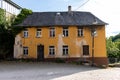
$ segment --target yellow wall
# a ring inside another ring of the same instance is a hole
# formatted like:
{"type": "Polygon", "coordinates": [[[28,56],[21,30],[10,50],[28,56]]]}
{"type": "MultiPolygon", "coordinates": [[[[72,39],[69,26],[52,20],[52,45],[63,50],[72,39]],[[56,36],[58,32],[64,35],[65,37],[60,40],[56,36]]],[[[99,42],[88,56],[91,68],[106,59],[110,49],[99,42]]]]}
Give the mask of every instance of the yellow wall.
{"type": "MultiPolygon", "coordinates": [[[[28,53],[29,58],[37,58],[37,45],[41,44],[44,45],[44,56],[45,58],[56,57],[81,57],[82,55],[82,45],[89,45],[89,49],[90,55],[91,57],[92,51],[92,41],[91,32],[89,27],[85,27],[83,28],[84,30],[84,36],[82,37],[78,37],[77,34],[77,27],[73,26],[71,26],[67,29],[69,29],[69,36],[67,37],[63,37],[62,34],[63,30],[62,26],[55,26],[55,37],[49,37],[49,27],[45,27],[45,26],[41,28],[42,30],[42,37],[38,38],[36,38],[36,29],[38,29],[34,27],[28,28],[28,34],[29,34],[28,38],[23,38],[23,32],[22,32],[18,35],[21,35],[22,39],[22,46],[26,46],[28,47],[29,55],[28,53]],[[69,49],[69,55],[67,56],[63,56],[62,53],[62,46],[64,45],[68,45],[69,49]],[[55,56],[49,56],[49,46],[55,46],[55,50],[56,50],[55,56]]],[[[97,36],[95,36],[95,41],[94,39],[95,45],[95,49],[94,47],[95,52],[94,53],[95,57],[106,57],[106,51],[105,34],[105,26],[98,26],[97,28],[96,26],[97,32],[97,36]]]]}

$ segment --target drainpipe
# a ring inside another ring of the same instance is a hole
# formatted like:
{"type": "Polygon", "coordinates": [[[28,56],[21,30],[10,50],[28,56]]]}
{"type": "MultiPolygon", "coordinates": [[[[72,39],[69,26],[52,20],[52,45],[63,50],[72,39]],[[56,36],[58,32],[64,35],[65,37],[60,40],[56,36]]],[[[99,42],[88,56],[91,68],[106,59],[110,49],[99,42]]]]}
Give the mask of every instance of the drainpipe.
{"type": "Polygon", "coordinates": [[[95,30],[96,32],[95,27],[98,23],[97,19],[96,18],[95,16],[94,19],[94,20],[92,24],[95,25],[91,27],[91,31],[92,39],[92,62],[91,66],[94,66],[94,38],[96,34],[95,30]]]}
{"type": "Polygon", "coordinates": [[[92,41],[92,62],[91,66],[94,66],[94,40],[95,32],[95,28],[91,28],[92,41]]]}

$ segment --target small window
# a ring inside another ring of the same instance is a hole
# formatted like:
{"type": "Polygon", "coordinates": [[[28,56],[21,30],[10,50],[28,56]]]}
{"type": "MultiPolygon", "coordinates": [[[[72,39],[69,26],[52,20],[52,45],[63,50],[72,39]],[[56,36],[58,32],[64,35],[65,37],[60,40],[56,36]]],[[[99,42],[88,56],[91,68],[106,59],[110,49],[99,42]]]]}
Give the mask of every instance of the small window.
{"type": "Polygon", "coordinates": [[[36,36],[37,37],[42,37],[42,33],[41,29],[37,29],[36,36]]]}
{"type": "Polygon", "coordinates": [[[89,45],[83,45],[83,55],[89,55],[89,45]]]}
{"type": "Polygon", "coordinates": [[[55,47],[53,46],[49,46],[49,55],[55,55],[55,47]]]}
{"type": "Polygon", "coordinates": [[[79,28],[78,26],[78,37],[84,36],[83,35],[83,28],[79,28]]]}
{"type": "Polygon", "coordinates": [[[55,28],[50,28],[50,37],[55,37],[55,28]]]}
{"type": "Polygon", "coordinates": [[[63,28],[63,35],[64,37],[68,37],[68,27],[66,28],[67,27],[63,28]]]}
{"type": "Polygon", "coordinates": [[[68,55],[68,46],[63,46],[63,55],[68,55]]]}
{"type": "Polygon", "coordinates": [[[91,36],[97,36],[98,34],[97,33],[97,29],[95,28],[91,30],[91,36]]]}
{"type": "Polygon", "coordinates": [[[24,38],[27,38],[28,36],[28,29],[24,29],[23,34],[24,38]]]}
{"type": "Polygon", "coordinates": [[[24,55],[28,55],[28,47],[23,47],[23,53],[24,55]]]}

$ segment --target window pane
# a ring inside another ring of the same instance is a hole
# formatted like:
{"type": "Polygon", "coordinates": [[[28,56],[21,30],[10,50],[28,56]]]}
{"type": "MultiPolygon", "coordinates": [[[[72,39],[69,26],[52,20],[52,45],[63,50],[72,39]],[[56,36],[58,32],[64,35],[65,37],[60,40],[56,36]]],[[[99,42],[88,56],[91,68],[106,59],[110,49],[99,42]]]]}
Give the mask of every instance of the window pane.
{"type": "Polygon", "coordinates": [[[63,28],[63,36],[66,37],[68,36],[68,28],[63,28]]]}
{"type": "Polygon", "coordinates": [[[54,46],[49,46],[49,55],[54,55],[55,54],[55,50],[54,46]]]}
{"type": "Polygon", "coordinates": [[[55,37],[55,28],[50,28],[50,37],[55,37]]]}
{"type": "Polygon", "coordinates": [[[23,47],[23,53],[24,55],[28,55],[28,47],[23,47]]]}
{"type": "Polygon", "coordinates": [[[83,36],[83,28],[79,27],[78,28],[78,34],[79,38],[81,36],[83,36]]]}
{"type": "Polygon", "coordinates": [[[37,29],[36,36],[37,37],[41,37],[41,29],[37,29]]]}
{"type": "Polygon", "coordinates": [[[23,34],[23,35],[25,38],[28,37],[28,29],[24,29],[23,34]]]}
{"type": "Polygon", "coordinates": [[[89,55],[89,46],[87,45],[83,45],[83,55],[89,55]]]}
{"type": "Polygon", "coordinates": [[[68,46],[63,46],[63,55],[68,55],[68,46]]]}

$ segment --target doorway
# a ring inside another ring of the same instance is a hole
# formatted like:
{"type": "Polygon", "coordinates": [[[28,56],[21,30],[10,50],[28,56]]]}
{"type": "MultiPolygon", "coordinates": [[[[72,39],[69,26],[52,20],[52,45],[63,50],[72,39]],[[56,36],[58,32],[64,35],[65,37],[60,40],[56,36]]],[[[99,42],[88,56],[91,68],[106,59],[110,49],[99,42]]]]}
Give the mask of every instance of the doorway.
{"type": "Polygon", "coordinates": [[[44,45],[38,45],[37,48],[37,58],[39,61],[43,61],[44,59],[44,45]]]}

